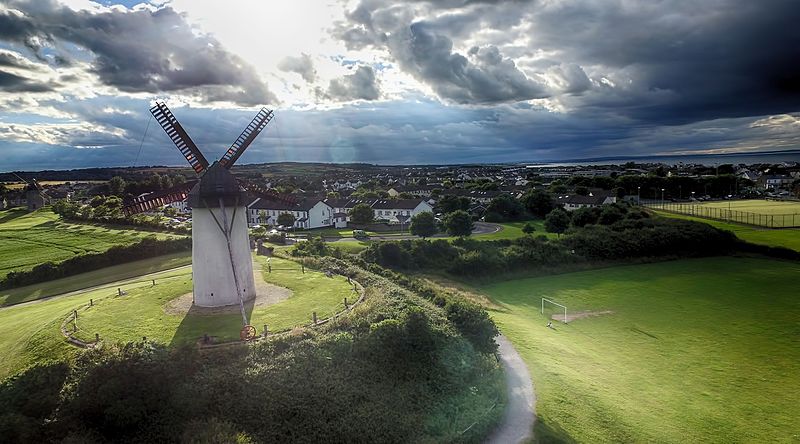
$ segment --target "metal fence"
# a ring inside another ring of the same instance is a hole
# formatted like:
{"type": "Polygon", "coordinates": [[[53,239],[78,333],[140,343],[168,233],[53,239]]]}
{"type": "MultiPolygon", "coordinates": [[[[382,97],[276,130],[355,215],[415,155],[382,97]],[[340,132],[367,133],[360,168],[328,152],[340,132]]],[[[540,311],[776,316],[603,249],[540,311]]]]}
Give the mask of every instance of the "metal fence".
{"type": "Polygon", "coordinates": [[[717,220],[769,228],[789,228],[800,227],[800,214],[766,214],[714,207],[689,203],[661,202],[642,203],[649,208],[675,213],[717,220]]]}

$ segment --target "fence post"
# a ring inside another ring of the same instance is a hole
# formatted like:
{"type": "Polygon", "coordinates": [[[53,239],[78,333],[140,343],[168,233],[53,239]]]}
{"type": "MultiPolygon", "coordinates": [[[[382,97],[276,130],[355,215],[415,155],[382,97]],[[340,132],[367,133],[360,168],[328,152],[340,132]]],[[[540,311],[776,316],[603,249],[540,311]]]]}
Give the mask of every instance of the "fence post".
{"type": "Polygon", "coordinates": [[[312,312],[312,320],[314,325],[318,324],[317,323],[317,314],[314,310],[314,312],[312,312]]]}
{"type": "Polygon", "coordinates": [[[98,342],[99,342],[100,339],[99,334],[100,333],[96,333],[95,336],[95,341],[98,342]]]}
{"type": "Polygon", "coordinates": [[[268,326],[269,325],[265,324],[263,326],[263,337],[266,338],[268,334],[268,326]]]}
{"type": "Polygon", "coordinates": [[[344,305],[345,309],[346,309],[350,308],[348,306],[348,302],[346,296],[344,299],[344,305]]]}
{"type": "Polygon", "coordinates": [[[90,307],[93,306],[93,300],[94,299],[90,298],[90,307]]]}

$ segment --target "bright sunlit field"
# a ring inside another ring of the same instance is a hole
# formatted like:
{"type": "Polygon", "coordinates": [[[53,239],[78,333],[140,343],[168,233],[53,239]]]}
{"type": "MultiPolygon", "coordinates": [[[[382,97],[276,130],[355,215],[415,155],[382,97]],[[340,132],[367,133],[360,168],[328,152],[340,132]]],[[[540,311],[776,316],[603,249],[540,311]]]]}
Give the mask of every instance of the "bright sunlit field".
{"type": "Polygon", "coordinates": [[[724,257],[618,267],[497,283],[481,288],[496,306],[489,311],[504,334],[511,340],[528,365],[537,395],[537,438],[543,442],[559,441],[598,442],[791,442],[800,441],[800,345],[800,299],[796,288],[800,277],[800,264],[770,260],[724,257]],[[569,313],[612,311],[546,328],[547,319],[540,314],[541,297],[547,297],[568,306],[569,313]]]}

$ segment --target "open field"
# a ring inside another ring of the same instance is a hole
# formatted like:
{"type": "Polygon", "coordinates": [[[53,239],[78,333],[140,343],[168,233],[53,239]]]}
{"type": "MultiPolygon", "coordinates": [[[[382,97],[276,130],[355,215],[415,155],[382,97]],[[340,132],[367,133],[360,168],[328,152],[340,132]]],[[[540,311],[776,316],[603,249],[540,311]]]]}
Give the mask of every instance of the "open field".
{"type": "Polygon", "coordinates": [[[512,341],[529,367],[538,397],[536,437],[543,442],[576,440],[580,442],[797,442],[800,438],[800,378],[800,348],[797,343],[800,300],[797,296],[800,267],[797,263],[724,257],[619,267],[497,283],[480,289],[491,298],[490,312],[504,334],[512,341]],[[613,311],[546,328],[547,319],[539,313],[541,297],[547,297],[568,306],[571,313],[613,311]]]}
{"type": "Polygon", "coordinates": [[[123,284],[136,280],[140,276],[191,264],[191,256],[189,252],[172,254],[108,267],[76,275],[28,286],[5,290],[0,290],[0,306],[9,305],[25,302],[112,283],[123,284]]]}
{"type": "MultiPolygon", "coordinates": [[[[0,280],[11,271],[28,270],[39,264],[50,261],[59,262],[79,254],[91,252],[103,252],[116,245],[127,245],[132,244],[155,233],[144,231],[115,229],[98,226],[61,222],[58,216],[46,208],[30,213],[24,210],[13,209],[0,212],[0,280]]],[[[157,233],[158,238],[172,237],[176,235],[157,233]]]]}
{"type": "MultiPolygon", "coordinates": [[[[48,181],[37,181],[38,184],[42,186],[46,186],[61,185],[69,182],[75,184],[81,183],[90,184],[99,184],[107,182],[102,180],[76,181],[48,181]]],[[[11,190],[17,190],[24,189],[28,184],[24,182],[4,182],[6,187],[11,190]]]]}
{"type": "Polygon", "coordinates": [[[772,228],[800,227],[800,202],[790,201],[776,201],[756,199],[734,200],[703,202],[680,203],[666,202],[657,202],[650,205],[651,208],[664,210],[670,212],[683,214],[706,218],[772,228]]]}
{"type": "Polygon", "coordinates": [[[740,239],[757,244],[789,248],[800,252],[800,229],[796,228],[772,229],[708,219],[666,212],[656,211],[656,213],[662,216],[706,223],[717,228],[734,232],[740,239]]]}
{"type": "MultiPolygon", "coordinates": [[[[74,353],[75,349],[67,345],[59,330],[62,321],[71,311],[85,306],[91,297],[95,304],[90,310],[79,310],[78,337],[91,340],[97,332],[107,341],[128,341],[140,340],[142,336],[168,344],[179,344],[194,341],[205,333],[223,339],[236,339],[242,326],[239,312],[214,316],[165,314],[164,305],[170,300],[191,291],[191,267],[183,267],[143,277],[110,284],[88,291],[28,304],[0,308],[0,379],[36,361],[59,358],[74,353]],[[116,296],[118,286],[129,294],[121,298],[116,296]],[[151,278],[156,278],[157,285],[152,287],[151,278]]],[[[286,300],[266,307],[255,307],[250,314],[252,324],[260,330],[265,323],[275,332],[310,323],[313,310],[322,319],[342,309],[344,296],[355,302],[356,297],[346,279],[340,276],[326,277],[323,273],[307,269],[304,275],[297,263],[272,257],[273,273],[262,273],[266,281],[292,290],[293,295],[286,300]]],[[[258,257],[257,261],[263,265],[266,258],[258,257]]],[[[81,275],[69,279],[79,279],[81,275]]]]}

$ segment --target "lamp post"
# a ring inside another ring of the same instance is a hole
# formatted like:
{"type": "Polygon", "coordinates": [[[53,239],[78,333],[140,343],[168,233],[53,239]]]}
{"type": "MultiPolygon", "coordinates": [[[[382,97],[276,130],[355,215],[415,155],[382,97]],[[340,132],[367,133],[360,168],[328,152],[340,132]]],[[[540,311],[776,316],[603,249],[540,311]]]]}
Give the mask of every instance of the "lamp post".
{"type": "Polygon", "coordinates": [[[639,205],[641,204],[640,199],[640,193],[641,187],[639,186],[637,186],[637,205],[639,205]]]}
{"type": "Polygon", "coordinates": [[[662,194],[661,198],[662,204],[662,210],[664,207],[665,202],[664,197],[664,193],[665,189],[663,188],[661,188],[661,192],[662,194]]]}

